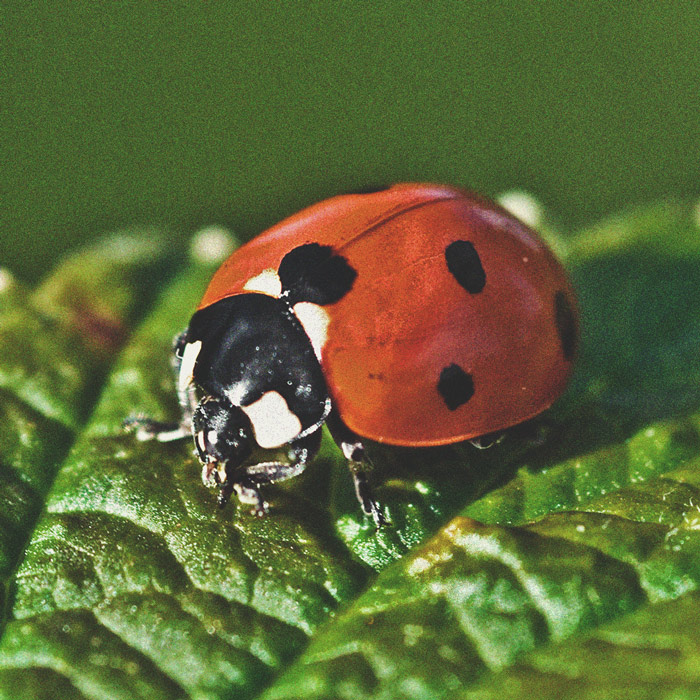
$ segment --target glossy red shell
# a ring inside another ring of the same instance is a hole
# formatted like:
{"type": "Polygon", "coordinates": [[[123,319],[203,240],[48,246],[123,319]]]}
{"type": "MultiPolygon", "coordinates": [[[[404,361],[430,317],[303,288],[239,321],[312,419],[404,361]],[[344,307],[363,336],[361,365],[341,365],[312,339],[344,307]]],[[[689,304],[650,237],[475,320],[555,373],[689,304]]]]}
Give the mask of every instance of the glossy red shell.
{"type": "MultiPolygon", "coordinates": [[[[332,246],[358,274],[351,291],[338,302],[325,307],[331,318],[321,363],[334,404],[348,427],[363,437],[390,444],[417,446],[449,444],[506,428],[531,418],[550,406],[563,390],[572,366],[570,354],[563,349],[561,321],[557,312],[556,296],[568,299],[568,308],[575,310],[574,295],[564,270],[537,234],[492,202],[454,188],[427,184],[402,184],[371,194],[339,196],[316,204],[279,223],[234,253],[214,275],[199,308],[244,291],[246,282],[268,268],[276,271],[284,255],[297,246],[314,242],[332,246]],[[487,279],[483,291],[473,294],[460,285],[446,267],[445,248],[458,239],[472,243],[478,254],[487,279]],[[473,378],[474,394],[465,403],[450,411],[437,387],[442,369],[455,363],[473,378]]],[[[575,316],[570,317],[568,333],[576,335],[575,316]]]]}

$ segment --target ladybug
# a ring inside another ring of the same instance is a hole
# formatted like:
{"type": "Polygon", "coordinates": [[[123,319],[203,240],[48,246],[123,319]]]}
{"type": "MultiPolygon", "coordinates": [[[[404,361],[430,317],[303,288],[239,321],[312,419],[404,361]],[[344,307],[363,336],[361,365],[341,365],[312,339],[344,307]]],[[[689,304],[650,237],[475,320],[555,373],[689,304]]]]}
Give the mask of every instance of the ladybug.
{"type": "Polygon", "coordinates": [[[360,505],[378,526],[385,520],[368,483],[365,440],[411,447],[436,446],[470,440],[478,447],[488,446],[489,436],[541,413],[563,392],[575,355],[578,327],[574,294],[562,267],[535,232],[492,201],[452,187],[432,184],[398,184],[379,191],[333,197],[291,216],[234,252],[216,272],[187,328],[176,340],[177,385],[183,420],[175,426],[144,419],[137,420],[139,438],[165,441],[193,435],[205,485],[219,484],[222,506],[233,492],[259,516],[268,510],[259,487],[300,474],[318,450],[324,423],[347,459],[360,505]],[[274,449],[288,446],[288,461],[249,462],[255,448],[274,449]]]}

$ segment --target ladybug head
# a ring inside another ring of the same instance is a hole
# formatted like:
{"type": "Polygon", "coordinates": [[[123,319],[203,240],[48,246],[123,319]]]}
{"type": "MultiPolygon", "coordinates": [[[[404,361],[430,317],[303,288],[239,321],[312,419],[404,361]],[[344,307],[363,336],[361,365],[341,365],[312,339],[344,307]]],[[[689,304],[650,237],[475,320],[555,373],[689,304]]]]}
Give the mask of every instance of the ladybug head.
{"type": "Polygon", "coordinates": [[[198,404],[193,417],[193,424],[196,446],[200,461],[204,464],[203,477],[205,483],[210,482],[213,475],[217,474],[221,484],[226,480],[226,474],[234,470],[251,454],[253,441],[252,429],[249,419],[239,407],[232,405],[227,399],[208,396],[198,404]]]}

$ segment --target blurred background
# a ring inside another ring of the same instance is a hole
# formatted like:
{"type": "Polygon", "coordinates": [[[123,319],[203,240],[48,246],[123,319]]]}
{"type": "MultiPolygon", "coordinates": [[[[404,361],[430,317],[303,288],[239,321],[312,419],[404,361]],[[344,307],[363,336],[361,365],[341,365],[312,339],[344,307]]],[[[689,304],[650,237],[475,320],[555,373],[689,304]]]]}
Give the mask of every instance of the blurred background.
{"type": "Polygon", "coordinates": [[[99,3],[77,0],[67,3],[9,2],[2,9],[0,124],[0,261],[31,281],[51,267],[56,256],[98,234],[128,223],[161,222],[184,238],[194,226],[214,221],[229,224],[246,239],[304,205],[335,193],[402,180],[434,180],[462,185],[493,195],[510,188],[525,188],[540,198],[566,230],[635,204],[670,195],[697,195],[700,170],[700,12],[693,2],[549,3],[520,0],[481,2],[325,2],[99,3]]]}

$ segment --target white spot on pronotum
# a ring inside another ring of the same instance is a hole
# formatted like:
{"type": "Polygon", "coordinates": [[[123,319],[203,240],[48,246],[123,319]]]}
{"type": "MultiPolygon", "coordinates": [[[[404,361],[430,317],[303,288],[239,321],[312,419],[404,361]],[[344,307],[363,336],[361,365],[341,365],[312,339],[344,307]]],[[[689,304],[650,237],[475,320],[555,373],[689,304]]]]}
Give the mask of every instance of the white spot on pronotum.
{"type": "Polygon", "coordinates": [[[266,392],[258,401],[246,406],[241,407],[251,421],[256,441],[262,449],[271,449],[285,445],[300,434],[302,427],[299,418],[291,412],[284,397],[276,391],[266,392]]]}
{"type": "Polygon", "coordinates": [[[315,353],[320,362],[321,358],[321,353],[327,339],[328,328],[330,321],[330,317],[328,313],[322,306],[309,302],[299,302],[293,306],[293,310],[304,329],[312,344],[315,353]]]}
{"type": "Polygon", "coordinates": [[[192,239],[190,247],[190,254],[197,262],[205,264],[211,264],[221,262],[233,252],[235,245],[235,240],[231,232],[227,229],[221,226],[213,225],[202,229],[195,233],[192,239]]]}
{"type": "Polygon", "coordinates": [[[193,381],[193,376],[194,368],[198,355],[201,350],[202,344],[201,340],[195,342],[186,344],[183,354],[178,381],[178,386],[180,391],[184,391],[193,381]]]}
{"type": "Polygon", "coordinates": [[[282,292],[282,287],[280,279],[276,271],[272,268],[268,268],[256,276],[248,280],[245,284],[243,288],[248,291],[255,292],[260,292],[275,297],[279,297],[282,292]]]}
{"type": "Polygon", "coordinates": [[[505,209],[530,227],[537,228],[542,224],[543,212],[541,204],[531,195],[523,191],[513,190],[501,194],[497,199],[498,203],[505,209]]]}

